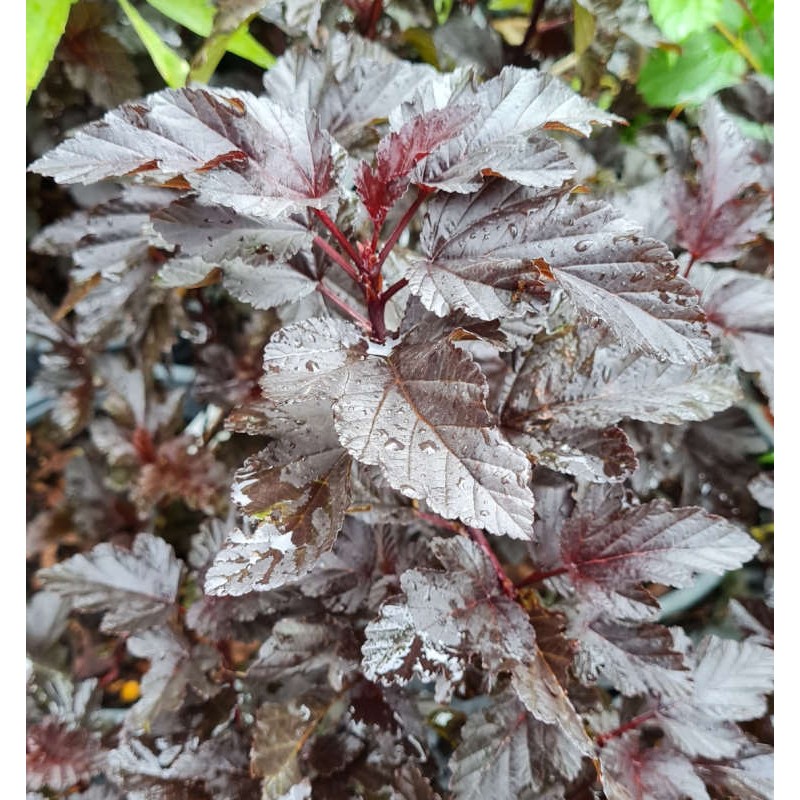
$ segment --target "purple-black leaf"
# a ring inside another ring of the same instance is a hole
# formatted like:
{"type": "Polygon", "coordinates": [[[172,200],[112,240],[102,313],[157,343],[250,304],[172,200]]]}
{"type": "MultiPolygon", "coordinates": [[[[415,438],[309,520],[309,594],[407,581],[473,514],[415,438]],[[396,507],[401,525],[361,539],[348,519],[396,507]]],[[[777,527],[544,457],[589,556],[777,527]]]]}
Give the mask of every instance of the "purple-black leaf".
{"type": "Polygon", "coordinates": [[[702,779],[696,774],[690,759],[671,748],[642,746],[638,732],[629,732],[605,745],[601,752],[602,785],[608,800],[643,800],[651,798],[662,800],[710,800],[702,779]]]}
{"type": "Polygon", "coordinates": [[[341,442],[356,459],[366,464],[379,465],[390,485],[408,497],[425,500],[434,512],[495,533],[523,539],[531,537],[533,518],[533,497],[528,486],[530,466],[522,453],[508,443],[494,425],[484,403],[486,380],[468,355],[445,340],[427,344],[398,344],[387,357],[370,357],[350,369],[344,397],[334,404],[334,420],[341,442]]]}
{"type": "Polygon", "coordinates": [[[716,269],[704,264],[692,266],[691,281],[701,294],[701,303],[708,317],[708,326],[711,333],[720,337],[735,362],[742,370],[756,374],[758,383],[772,406],[774,399],[774,340],[773,336],[774,294],[774,281],[765,277],[732,269],[716,269]]]}
{"type": "Polygon", "coordinates": [[[715,97],[707,102],[701,113],[700,126],[705,138],[694,143],[693,153],[698,163],[697,181],[689,184],[673,172],[667,196],[671,214],[677,226],[677,242],[690,252],[693,261],[727,262],[739,257],[742,245],[752,241],[765,230],[771,218],[772,204],[764,169],[754,158],[754,146],[739,129],[736,123],[723,109],[715,97]]]}
{"type": "Polygon", "coordinates": [[[678,267],[667,247],[642,235],[637,225],[624,220],[610,205],[557,192],[539,193],[504,180],[487,181],[479,191],[467,196],[442,196],[431,201],[424,221],[420,247],[425,258],[413,264],[408,285],[429,309],[442,316],[457,308],[484,319],[517,315],[531,307],[528,293],[560,289],[569,297],[583,321],[606,328],[626,351],[681,363],[697,363],[710,355],[710,343],[702,328],[704,318],[693,289],[677,273],[678,267]]]}
{"type": "Polygon", "coordinates": [[[172,548],[164,540],[147,533],[141,533],[135,538],[131,551],[108,543],[100,543],[88,555],[80,554],[38,573],[43,586],[69,600],[75,608],[85,611],[105,611],[100,629],[109,632],[132,632],[165,622],[176,610],[175,604],[181,573],[181,562],[175,558],[172,548]]]}
{"type": "Polygon", "coordinates": [[[321,130],[312,114],[291,111],[263,98],[231,90],[179,89],[161,91],[140,101],[128,103],[79,130],[76,135],[31,165],[29,170],[53,177],[61,183],[89,183],[108,178],[135,176],[149,183],[179,185],[199,191],[202,202],[228,206],[244,214],[273,215],[310,206],[325,207],[337,197],[336,178],[343,166],[344,152],[321,130]]]}
{"type": "Polygon", "coordinates": [[[450,786],[458,800],[481,800],[487,797],[538,797],[551,784],[559,782],[563,777],[573,778],[578,775],[584,753],[561,731],[558,725],[548,725],[532,717],[513,693],[505,693],[495,698],[491,706],[470,716],[462,731],[462,738],[450,761],[452,772],[450,786]]]}

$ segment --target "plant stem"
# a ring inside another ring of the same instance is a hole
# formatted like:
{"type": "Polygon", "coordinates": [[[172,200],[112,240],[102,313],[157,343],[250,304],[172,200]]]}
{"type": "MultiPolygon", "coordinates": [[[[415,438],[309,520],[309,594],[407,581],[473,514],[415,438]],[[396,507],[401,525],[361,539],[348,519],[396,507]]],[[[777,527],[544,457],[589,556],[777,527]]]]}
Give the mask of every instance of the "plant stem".
{"type": "Polygon", "coordinates": [[[517,593],[513,583],[508,576],[493,551],[488,541],[482,531],[476,528],[468,527],[467,531],[469,535],[473,540],[484,552],[491,562],[504,593],[512,600],[517,601],[517,593]]]}
{"type": "Polygon", "coordinates": [[[654,709],[631,719],[617,728],[602,734],[596,738],[596,742],[599,747],[603,747],[607,742],[619,737],[628,731],[638,727],[645,722],[653,718],[657,712],[654,709]]]}
{"type": "Polygon", "coordinates": [[[346,261],[343,256],[336,251],[330,244],[319,236],[315,236],[313,242],[318,246],[356,282],[360,284],[360,279],[358,274],[351,264],[346,261]]]}
{"type": "Polygon", "coordinates": [[[692,267],[694,264],[696,259],[696,255],[692,254],[683,276],[684,278],[688,278],[692,267]]]}
{"type": "Polygon", "coordinates": [[[537,32],[538,21],[545,8],[546,0],[536,0],[532,9],[530,20],[529,24],[522,41],[518,47],[518,54],[524,54],[528,46],[537,32]]]}
{"type": "Polygon", "coordinates": [[[336,224],[324,211],[312,207],[311,211],[325,226],[331,233],[347,255],[349,256],[355,266],[360,269],[361,267],[361,260],[349,241],[336,224]]]}
{"type": "Polygon", "coordinates": [[[560,567],[552,570],[532,573],[516,583],[516,588],[519,589],[539,582],[551,577],[564,574],[569,570],[565,567],[560,567]]]}
{"type": "Polygon", "coordinates": [[[370,321],[357,311],[349,306],[345,301],[340,298],[330,289],[320,281],[317,285],[317,290],[362,326],[368,335],[372,333],[372,327],[370,321]]]}
{"type": "Polygon", "coordinates": [[[435,190],[430,188],[419,186],[421,187],[417,187],[418,194],[386,241],[373,267],[373,274],[377,274],[380,270],[388,255],[409,223],[416,213],[423,201],[435,190]]]}
{"type": "Polygon", "coordinates": [[[373,0],[365,34],[366,38],[373,40],[376,34],[377,24],[382,12],[383,0],[373,0]]]}
{"type": "Polygon", "coordinates": [[[389,299],[408,284],[408,280],[405,278],[401,278],[380,295],[380,299],[384,306],[385,306],[389,299]]]}

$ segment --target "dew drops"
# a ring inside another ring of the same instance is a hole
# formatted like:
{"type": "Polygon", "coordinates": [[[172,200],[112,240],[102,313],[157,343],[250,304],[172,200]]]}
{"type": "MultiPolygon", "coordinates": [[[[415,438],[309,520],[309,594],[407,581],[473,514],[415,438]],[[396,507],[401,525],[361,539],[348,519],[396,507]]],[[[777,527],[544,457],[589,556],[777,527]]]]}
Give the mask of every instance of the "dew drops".
{"type": "Polygon", "coordinates": [[[512,223],[508,225],[508,231],[511,238],[516,238],[518,235],[518,229],[516,225],[512,223]]]}
{"type": "Polygon", "coordinates": [[[400,451],[405,449],[405,445],[400,441],[394,437],[390,437],[385,443],[384,447],[388,451],[400,451]]]}
{"type": "Polygon", "coordinates": [[[318,363],[312,360],[308,360],[305,365],[306,370],[310,372],[317,372],[320,368],[318,363]]]}
{"type": "Polygon", "coordinates": [[[439,449],[437,444],[431,440],[427,440],[419,443],[419,449],[426,453],[431,453],[435,452],[439,449]]]}
{"type": "Polygon", "coordinates": [[[578,252],[585,252],[591,247],[592,243],[590,240],[581,240],[575,244],[575,250],[578,252]]]}

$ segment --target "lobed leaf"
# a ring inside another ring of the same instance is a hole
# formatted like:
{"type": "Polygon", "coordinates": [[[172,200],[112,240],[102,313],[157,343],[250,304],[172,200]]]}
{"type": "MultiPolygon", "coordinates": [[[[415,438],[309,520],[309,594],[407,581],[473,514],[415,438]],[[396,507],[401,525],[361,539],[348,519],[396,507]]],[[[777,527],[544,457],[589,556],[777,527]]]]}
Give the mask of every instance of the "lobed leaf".
{"type": "Polygon", "coordinates": [[[181,89],[161,91],[107,113],[100,121],[91,123],[28,168],[64,183],[89,183],[108,178],[135,176],[155,184],[184,183],[199,192],[203,202],[231,207],[242,213],[268,216],[312,206],[324,207],[337,196],[336,182],[345,154],[322,130],[311,113],[295,112],[248,93],[229,90],[181,89]]]}
{"type": "Polygon", "coordinates": [[[457,308],[480,318],[518,315],[532,307],[529,294],[559,288],[569,297],[583,321],[607,329],[626,351],[681,363],[695,363],[709,356],[709,343],[703,332],[703,316],[692,288],[677,274],[677,265],[664,245],[642,236],[637,226],[624,220],[606,203],[570,197],[560,192],[535,192],[507,181],[491,180],[473,195],[436,197],[429,205],[423,225],[420,248],[426,258],[412,266],[408,288],[440,317],[457,308]]]}
{"type": "Polygon", "coordinates": [[[734,260],[740,255],[742,245],[752,241],[765,230],[772,213],[772,201],[765,184],[763,167],[754,159],[753,143],[744,136],[730,116],[726,114],[718,100],[710,99],[701,110],[700,125],[704,138],[695,142],[693,152],[698,164],[696,185],[686,182],[674,173],[667,196],[670,212],[677,226],[677,242],[691,253],[692,260],[717,262],[734,260]]]}
{"type": "Polygon", "coordinates": [[[104,632],[131,632],[163,623],[173,614],[181,575],[181,562],[176,558],[172,549],[165,541],[149,533],[139,533],[134,541],[131,550],[107,543],[98,544],[89,554],[78,554],[52,567],[39,571],[38,576],[43,586],[71,601],[74,607],[83,611],[104,611],[104,616],[100,626],[104,632]]]}
{"type": "Polygon", "coordinates": [[[352,368],[345,387],[346,395],[334,404],[334,422],[341,442],[359,462],[380,466],[390,485],[408,497],[425,500],[435,512],[496,533],[524,539],[531,537],[533,497],[527,486],[530,468],[523,454],[504,440],[484,406],[485,380],[469,356],[446,341],[431,343],[398,345],[387,358],[371,357],[352,368]]]}

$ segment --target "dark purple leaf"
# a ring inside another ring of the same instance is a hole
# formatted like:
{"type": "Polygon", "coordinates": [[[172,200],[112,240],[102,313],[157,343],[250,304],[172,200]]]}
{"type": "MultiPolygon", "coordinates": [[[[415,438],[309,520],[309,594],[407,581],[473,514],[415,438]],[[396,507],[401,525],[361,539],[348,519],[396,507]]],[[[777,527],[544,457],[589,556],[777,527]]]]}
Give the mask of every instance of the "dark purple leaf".
{"type": "Polygon", "coordinates": [[[462,738],[450,761],[452,772],[450,786],[458,800],[476,800],[488,797],[519,797],[538,796],[548,785],[559,781],[562,777],[573,778],[578,775],[584,753],[555,725],[544,724],[531,716],[512,693],[497,696],[489,707],[470,716],[462,731],[462,738]]]}
{"type": "Polygon", "coordinates": [[[334,32],[326,49],[316,54],[303,45],[289,49],[263,77],[267,96],[285,106],[312,110],[319,115],[321,127],[329,132],[344,146],[349,148],[368,136],[369,128],[385,117],[422,86],[441,80],[439,74],[428,65],[397,60],[391,53],[376,43],[334,32]]]}
{"type": "Polygon", "coordinates": [[[312,620],[289,618],[280,619],[274,627],[270,636],[261,647],[255,660],[249,668],[248,675],[259,680],[271,681],[300,673],[307,674],[326,669],[328,682],[335,691],[342,690],[344,676],[356,668],[359,662],[359,650],[352,629],[335,617],[312,620]]]}
{"type": "Polygon", "coordinates": [[[698,264],[692,268],[691,281],[701,294],[701,303],[708,317],[710,332],[721,339],[734,361],[742,370],[756,374],[758,383],[772,406],[774,399],[774,350],[773,325],[774,303],[774,282],[768,278],[731,269],[715,269],[707,265],[698,264]]]}
{"type": "Polygon", "coordinates": [[[604,517],[589,509],[584,513],[579,512],[565,522],[561,536],[561,555],[572,585],[588,599],[607,604],[625,615],[637,614],[636,603],[632,603],[626,593],[640,582],[651,581],[679,587],[688,586],[698,572],[722,573],[741,566],[757,552],[758,544],[740,528],[724,519],[707,513],[699,508],[671,508],[661,500],[604,517]]]}
{"type": "Polygon", "coordinates": [[[152,183],[163,184],[179,178],[199,192],[202,202],[234,207],[239,213],[269,216],[310,206],[323,207],[336,198],[335,182],[345,154],[318,126],[311,113],[290,111],[266,99],[233,90],[179,89],[162,91],[107,113],[103,119],[79,130],[76,135],[30,166],[30,170],[56,178],[61,183],[89,183],[108,178],[134,175],[152,183]]]}
{"type": "Polygon", "coordinates": [[[743,734],[731,723],[759,718],[766,710],[766,695],[772,692],[774,679],[774,654],[771,649],[746,640],[741,642],[706,636],[697,647],[693,659],[693,694],[685,700],[665,706],[658,716],[658,723],[677,747],[690,756],[704,756],[710,758],[729,758],[737,755],[746,741],[743,734]]]}
{"type": "Polygon", "coordinates": [[[694,765],[695,770],[706,784],[722,796],[735,797],[739,800],[771,800],[774,796],[774,759],[771,747],[755,745],[732,761],[717,763],[702,761],[694,765]]]}
{"type": "Polygon", "coordinates": [[[335,425],[342,443],[359,462],[380,466],[390,485],[408,497],[425,500],[434,512],[497,533],[525,539],[531,537],[533,497],[528,487],[529,465],[523,454],[507,442],[494,426],[484,404],[486,380],[469,356],[446,341],[424,344],[398,344],[388,357],[371,357],[351,368],[346,396],[334,404],[335,425]]]}
{"type": "Polygon", "coordinates": [[[475,112],[475,108],[464,106],[437,110],[411,120],[398,131],[390,134],[379,143],[376,152],[374,168],[370,168],[365,161],[360,163],[355,176],[356,189],[375,226],[379,229],[392,206],[402,197],[409,185],[409,174],[414,165],[440,144],[456,136],[475,112]]]}
{"type": "Polygon", "coordinates": [[[126,642],[129,652],[136,657],[150,660],[150,668],[141,681],[141,697],[125,716],[125,728],[134,733],[149,732],[157,723],[159,716],[163,714],[169,717],[180,708],[189,688],[206,700],[217,690],[206,676],[206,671],[217,665],[218,655],[206,645],[192,647],[184,637],[176,635],[170,628],[160,627],[141,632],[129,637],[126,642]]]}
{"type": "Polygon", "coordinates": [[[85,611],[105,611],[100,630],[110,632],[130,632],[157,625],[167,620],[175,611],[175,604],[181,573],[181,562],[175,558],[172,548],[164,540],[147,533],[141,533],[135,538],[131,551],[108,543],[100,543],[87,555],[79,554],[50,568],[39,571],[38,576],[43,586],[69,600],[75,608],[85,611]]]}
{"type": "Polygon", "coordinates": [[[701,112],[700,126],[705,139],[695,141],[693,153],[698,163],[697,185],[689,184],[673,173],[668,199],[671,214],[677,225],[677,242],[690,252],[693,261],[727,262],[738,258],[742,247],[764,231],[772,216],[772,200],[766,189],[764,168],[754,160],[754,146],[739,129],[733,119],[726,114],[717,98],[711,98],[701,112]]]}
{"type": "Polygon", "coordinates": [[[649,622],[632,625],[601,619],[597,619],[587,624],[578,624],[570,631],[580,645],[579,662],[582,676],[589,679],[598,672],[624,695],[654,694],[666,698],[685,697],[691,693],[691,675],[685,663],[680,642],[676,641],[668,628],[649,622]]]}
{"type": "Polygon", "coordinates": [[[46,788],[58,792],[66,792],[69,788],[82,781],[87,781],[103,767],[104,756],[101,747],[99,734],[90,732],[84,728],[71,728],[54,718],[47,718],[39,724],[29,727],[26,736],[26,758],[27,790],[34,791],[46,788]]]}
{"type": "Polygon", "coordinates": [[[330,708],[335,697],[321,691],[317,691],[298,696],[288,705],[281,703],[266,703],[260,707],[257,715],[251,755],[251,767],[253,774],[262,778],[262,797],[266,800],[276,800],[298,783],[303,777],[298,759],[299,752],[303,745],[314,733],[317,727],[330,708]]]}
{"type": "Polygon", "coordinates": [[[642,800],[656,797],[660,800],[710,800],[703,782],[694,770],[691,761],[680,753],[670,748],[642,746],[637,732],[629,732],[607,744],[601,752],[602,785],[608,800],[642,800]]]}
{"type": "Polygon", "coordinates": [[[484,319],[520,315],[532,306],[526,292],[562,289],[585,322],[607,329],[626,351],[681,363],[695,363],[709,356],[709,342],[702,331],[703,316],[692,288],[677,274],[678,266],[664,245],[643,236],[637,226],[624,220],[607,204],[555,192],[535,192],[507,181],[487,181],[477,193],[467,196],[445,196],[433,199],[426,214],[420,246],[425,258],[412,264],[408,285],[429,309],[442,316],[457,308],[484,319]]]}

